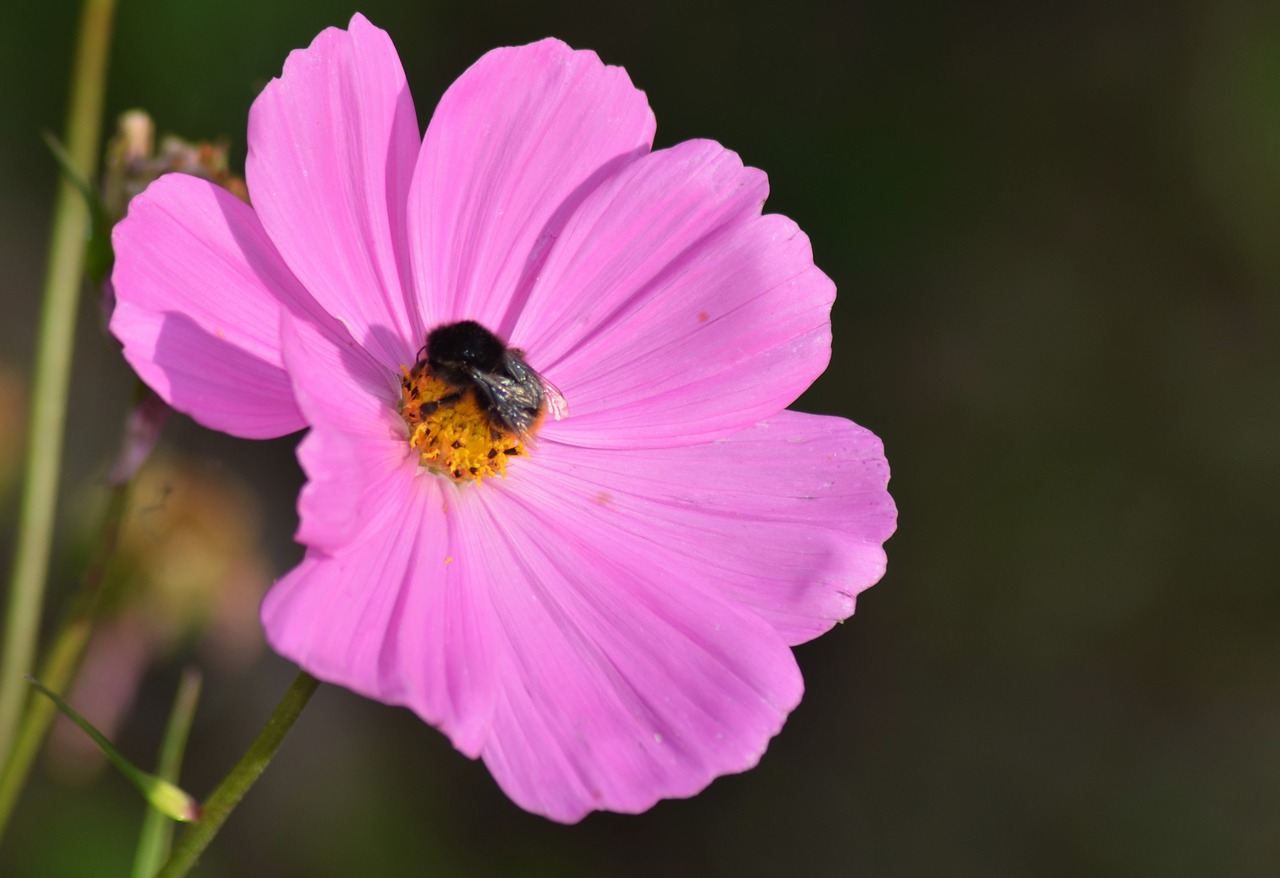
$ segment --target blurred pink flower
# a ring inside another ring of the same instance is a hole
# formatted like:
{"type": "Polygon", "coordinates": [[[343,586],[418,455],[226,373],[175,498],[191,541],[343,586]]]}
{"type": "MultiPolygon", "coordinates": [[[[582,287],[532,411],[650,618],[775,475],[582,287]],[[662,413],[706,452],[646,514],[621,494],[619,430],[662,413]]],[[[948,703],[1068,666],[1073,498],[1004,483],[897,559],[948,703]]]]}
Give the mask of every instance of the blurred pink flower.
{"type": "Polygon", "coordinates": [[[554,40],[488,52],[446,91],[423,136],[390,38],[357,14],[348,30],[328,29],[289,59],[250,110],[246,174],[253,208],[205,180],[170,174],[135,199],[115,234],[117,309],[111,325],[136,371],[174,407],[212,428],[255,439],[311,428],[298,453],[309,480],[298,501],[304,560],[273,587],[261,611],[270,644],[319,678],[413,710],[469,756],[483,758],[502,788],[523,808],[569,823],[596,809],[639,812],[662,798],[694,795],[717,776],[751,768],[802,696],[802,680],[789,646],[816,637],[853,612],[856,593],[880,579],[896,516],[879,439],[847,420],[784,411],[828,364],[833,283],[813,265],[808,239],[787,217],[761,214],[767,178],[712,141],[692,141],[652,153],[653,114],[624,71],[554,40]],[[469,318],[496,332],[563,393],[570,416],[546,422],[500,477],[456,480],[429,463],[412,429],[418,404],[407,377],[430,329],[469,318]]]}

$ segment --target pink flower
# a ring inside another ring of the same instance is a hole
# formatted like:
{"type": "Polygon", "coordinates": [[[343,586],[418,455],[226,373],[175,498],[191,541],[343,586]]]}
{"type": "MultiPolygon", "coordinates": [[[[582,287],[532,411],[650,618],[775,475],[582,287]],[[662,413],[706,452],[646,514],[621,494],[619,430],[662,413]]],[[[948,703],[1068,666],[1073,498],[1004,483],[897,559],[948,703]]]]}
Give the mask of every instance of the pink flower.
{"type": "Polygon", "coordinates": [[[761,214],[767,177],[712,141],[692,141],[652,153],[653,114],[624,71],[554,40],[488,52],[445,93],[422,139],[400,63],[388,36],[357,14],[348,30],[328,29],[289,59],[250,110],[246,175],[254,207],[196,177],[167,175],[136,199],[115,234],[117,308],[111,325],[133,367],[169,403],[208,427],[255,439],[311,428],[298,453],[309,480],[298,501],[304,560],[273,587],[261,611],[270,644],[319,678],[413,710],[469,756],[483,758],[506,793],[524,808],[569,823],[598,808],[638,813],[662,798],[692,796],[717,776],[752,768],[803,694],[791,649],[852,614],[856,594],[880,578],[896,516],[880,441],[848,420],[784,411],[828,364],[833,283],[813,265],[808,239],[787,217],[761,214]],[[419,355],[432,328],[473,319],[507,341],[564,396],[569,414],[519,433],[490,428],[482,390],[435,383],[419,355]],[[416,428],[447,413],[502,464],[478,475],[448,472],[457,447],[416,428]]]}

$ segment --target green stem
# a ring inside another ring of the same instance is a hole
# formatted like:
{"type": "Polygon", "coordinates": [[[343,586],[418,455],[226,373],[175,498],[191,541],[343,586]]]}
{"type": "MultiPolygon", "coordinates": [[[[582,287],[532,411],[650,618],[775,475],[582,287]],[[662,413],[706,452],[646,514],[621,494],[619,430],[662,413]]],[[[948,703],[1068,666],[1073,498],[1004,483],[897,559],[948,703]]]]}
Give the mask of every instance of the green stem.
{"type": "MultiPolygon", "coordinates": [[[[184,671],[162,743],[156,775],[164,781],[177,784],[183,755],[194,716],[202,679],[199,671],[192,668],[184,671]]],[[[169,855],[174,822],[156,808],[150,806],[146,811],[134,863],[133,878],[151,878],[169,855]]]]}
{"type": "MultiPolygon", "coordinates": [[[[80,596],[55,635],[38,673],[38,678],[55,691],[67,690],[88,644],[102,599],[103,583],[107,561],[114,554],[127,504],[129,484],[112,487],[96,545],[81,581],[80,596]]],[[[0,765],[0,838],[4,831],[47,731],[56,714],[56,706],[46,698],[29,700],[7,764],[0,765]]]]}
{"type": "Polygon", "coordinates": [[[318,681],[304,671],[300,671],[254,743],[219,786],[204,803],[202,819],[188,828],[179,839],[169,860],[156,878],[181,878],[191,869],[243,797],[266,768],[288,732],[318,685],[318,681]]]}
{"type": "MultiPolygon", "coordinates": [[[[27,444],[26,476],[0,663],[0,764],[7,763],[27,691],[24,677],[32,669],[52,539],[70,376],[78,295],[84,268],[89,209],[74,183],[62,175],[56,197],[35,368],[32,411],[27,444]]],[[[85,0],[82,8],[64,142],[75,170],[85,179],[92,178],[99,146],[107,61],[116,0],[85,0]]]]}

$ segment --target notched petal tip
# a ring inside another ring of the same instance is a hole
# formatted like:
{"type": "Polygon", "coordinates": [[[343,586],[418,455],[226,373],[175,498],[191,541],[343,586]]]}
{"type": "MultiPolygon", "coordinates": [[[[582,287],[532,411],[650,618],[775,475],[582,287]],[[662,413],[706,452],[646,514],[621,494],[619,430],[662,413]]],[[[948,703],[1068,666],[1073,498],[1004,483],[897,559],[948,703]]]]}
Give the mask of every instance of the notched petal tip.
{"type": "Polygon", "coordinates": [[[349,326],[354,337],[385,361],[394,362],[397,352],[388,339],[410,339],[418,322],[406,292],[413,288],[406,237],[406,202],[420,144],[416,113],[396,50],[387,33],[356,16],[349,31],[331,27],[320,33],[307,48],[293,51],[286,60],[280,76],[267,84],[250,109],[246,177],[262,224],[292,271],[326,310],[349,326]]]}
{"type": "Polygon", "coordinates": [[[480,318],[506,338],[548,249],[580,202],[601,182],[650,150],[656,123],[646,98],[621,67],[606,66],[594,52],[572,49],[559,40],[548,38],[529,45],[494,49],[482,56],[451,85],[439,102],[427,129],[413,184],[408,215],[421,311],[439,316],[440,321],[480,318]]]}

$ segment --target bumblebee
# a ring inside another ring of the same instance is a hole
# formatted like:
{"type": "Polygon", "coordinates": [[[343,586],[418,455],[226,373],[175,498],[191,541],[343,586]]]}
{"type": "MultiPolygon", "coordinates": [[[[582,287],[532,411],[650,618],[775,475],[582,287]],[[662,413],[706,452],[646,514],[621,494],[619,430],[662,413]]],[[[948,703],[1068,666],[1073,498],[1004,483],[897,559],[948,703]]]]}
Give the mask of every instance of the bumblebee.
{"type": "Polygon", "coordinates": [[[495,430],[516,435],[528,442],[535,428],[548,410],[557,421],[568,411],[562,394],[527,364],[522,351],[508,347],[498,336],[477,322],[467,320],[435,327],[428,335],[417,366],[425,365],[431,374],[454,391],[438,400],[422,404],[421,416],[426,417],[442,406],[454,404],[470,391],[495,430]]]}

